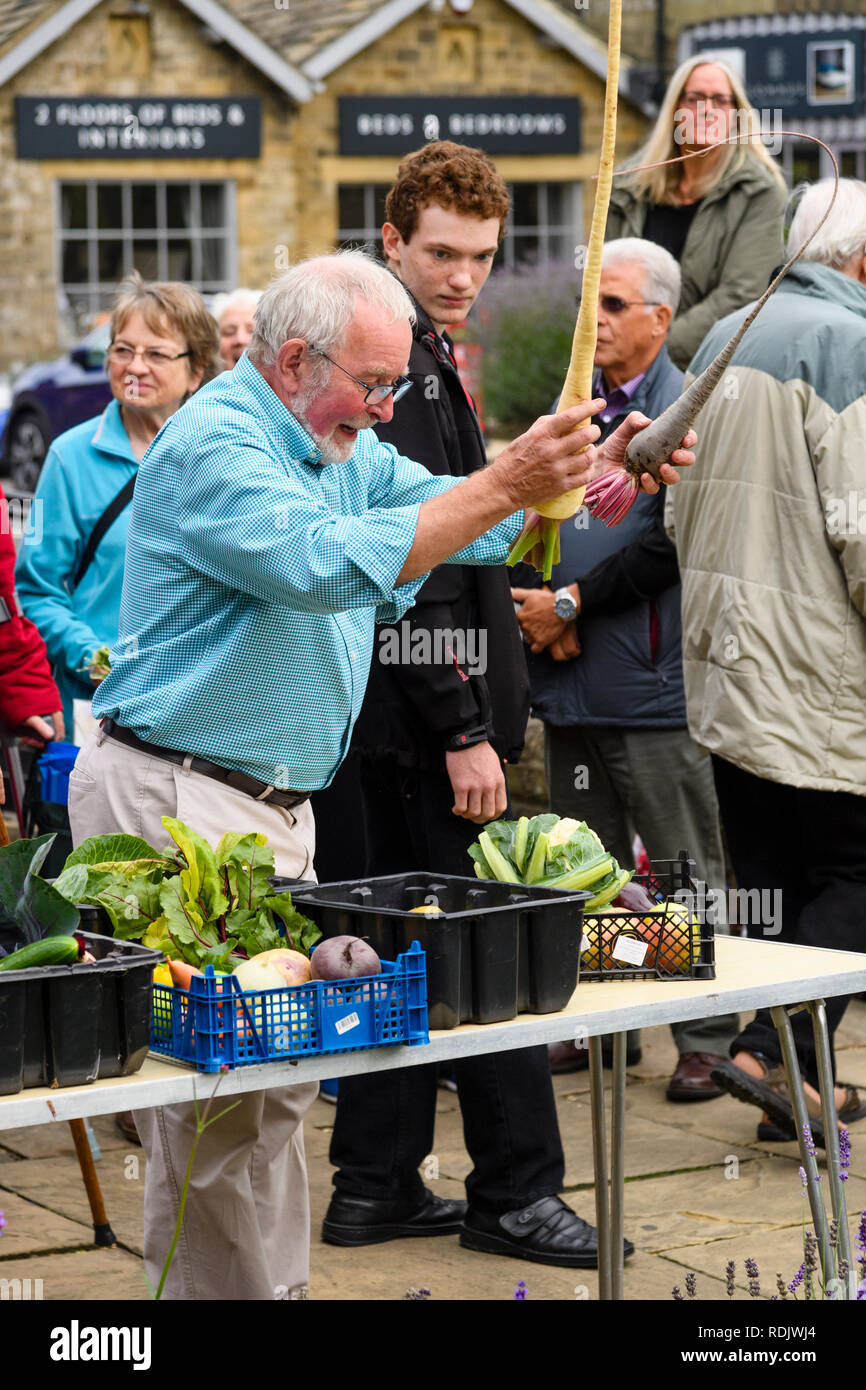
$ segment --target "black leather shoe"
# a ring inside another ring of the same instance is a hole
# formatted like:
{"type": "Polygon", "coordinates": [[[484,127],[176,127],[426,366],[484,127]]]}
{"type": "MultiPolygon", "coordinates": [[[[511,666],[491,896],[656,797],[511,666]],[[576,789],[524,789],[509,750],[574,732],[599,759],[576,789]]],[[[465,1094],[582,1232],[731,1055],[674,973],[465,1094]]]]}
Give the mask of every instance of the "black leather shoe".
{"type": "MultiPolygon", "coordinates": [[[[551,1195],[540,1199],[520,1211],[497,1215],[468,1211],[460,1239],[461,1246],[486,1253],[498,1254],[545,1264],[583,1268],[598,1268],[598,1245],[596,1229],[578,1217],[559,1196],[551,1195]]],[[[624,1240],[624,1258],[634,1254],[633,1243],[624,1240]]]]}
{"type": "Polygon", "coordinates": [[[326,1243],[343,1246],[356,1246],[380,1243],[411,1236],[434,1236],[456,1234],[461,1231],[467,1205],[465,1201],[441,1199],[427,1189],[420,1204],[390,1199],[374,1199],[337,1192],[333,1196],[323,1222],[322,1237],[326,1243]]]}

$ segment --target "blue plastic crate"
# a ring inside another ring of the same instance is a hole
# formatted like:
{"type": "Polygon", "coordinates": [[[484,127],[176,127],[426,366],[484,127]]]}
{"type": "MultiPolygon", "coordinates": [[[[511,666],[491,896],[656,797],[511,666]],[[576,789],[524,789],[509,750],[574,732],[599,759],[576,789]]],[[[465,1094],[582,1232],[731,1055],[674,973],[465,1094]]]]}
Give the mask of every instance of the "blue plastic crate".
{"type": "Polygon", "coordinates": [[[243,992],[232,975],[217,976],[209,965],[202,977],[193,977],[189,990],[154,983],[151,1051],[194,1064],[200,1071],[215,1072],[225,1065],[232,1067],[359,1050],[402,1043],[412,1046],[428,1043],[425,953],[415,941],[407,952],[398,956],[396,963],[381,960],[382,974],[341,981],[315,981],[289,988],[243,992]]]}
{"type": "Polygon", "coordinates": [[[69,743],[59,742],[49,744],[39,758],[39,765],[42,801],[66,806],[68,799],[69,775],[75,763],[80,747],[69,743]]]}

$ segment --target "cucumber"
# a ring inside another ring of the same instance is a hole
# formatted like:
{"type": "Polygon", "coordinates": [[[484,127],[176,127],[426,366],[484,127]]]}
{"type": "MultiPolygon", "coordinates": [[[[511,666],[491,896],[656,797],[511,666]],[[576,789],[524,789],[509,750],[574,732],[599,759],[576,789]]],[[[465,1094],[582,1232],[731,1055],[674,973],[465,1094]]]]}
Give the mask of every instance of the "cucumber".
{"type": "Polygon", "coordinates": [[[45,938],[21,948],[0,960],[0,971],[12,971],[48,965],[70,964],[78,960],[83,953],[83,939],[75,936],[59,935],[45,938]]]}

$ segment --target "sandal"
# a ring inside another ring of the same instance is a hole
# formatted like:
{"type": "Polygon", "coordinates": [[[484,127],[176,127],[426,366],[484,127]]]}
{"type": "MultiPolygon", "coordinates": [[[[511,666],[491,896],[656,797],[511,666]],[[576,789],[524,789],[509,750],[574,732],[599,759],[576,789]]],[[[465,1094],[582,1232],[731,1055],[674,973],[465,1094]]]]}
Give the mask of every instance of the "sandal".
{"type": "MultiPolygon", "coordinates": [[[[837,1110],[837,1119],[847,1126],[866,1116],[866,1102],[862,1101],[856,1088],[852,1085],[837,1081],[837,1085],[844,1087],[846,1094],[845,1102],[837,1110]]],[[[794,1124],[784,1125],[763,1120],[757,1125],[757,1138],[759,1142],[789,1142],[796,1139],[794,1124]]],[[[817,1126],[813,1122],[811,1126],[814,1141],[818,1147],[825,1148],[825,1137],[822,1131],[819,1137],[816,1133],[817,1126]]]]}
{"type": "MultiPolygon", "coordinates": [[[[767,1070],[763,1078],[755,1078],[727,1058],[711,1071],[711,1078],[724,1089],[742,1101],[759,1106],[768,1117],[769,1126],[763,1120],[758,1129],[759,1138],[778,1140],[791,1140],[796,1138],[796,1124],[784,1068],[780,1065],[767,1070]]],[[[837,1118],[847,1124],[866,1115],[866,1108],[854,1087],[846,1086],[846,1101],[837,1111],[837,1118]]],[[[825,1147],[824,1125],[821,1116],[809,1108],[816,1103],[805,1096],[812,1138],[816,1146],[825,1147]]]]}

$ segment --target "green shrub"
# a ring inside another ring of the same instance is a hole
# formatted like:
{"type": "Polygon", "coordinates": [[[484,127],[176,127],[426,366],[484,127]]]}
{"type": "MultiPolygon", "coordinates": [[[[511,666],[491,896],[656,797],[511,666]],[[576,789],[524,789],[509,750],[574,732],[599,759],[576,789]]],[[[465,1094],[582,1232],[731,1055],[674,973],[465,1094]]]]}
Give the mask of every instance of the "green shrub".
{"type": "Polygon", "coordinates": [[[497,272],[488,283],[466,330],[469,340],[480,343],[483,349],[482,368],[483,407],[488,433],[498,428],[515,433],[549,410],[562,387],[569,362],[576,313],[575,296],[578,278],[571,264],[550,264],[497,272]]]}

